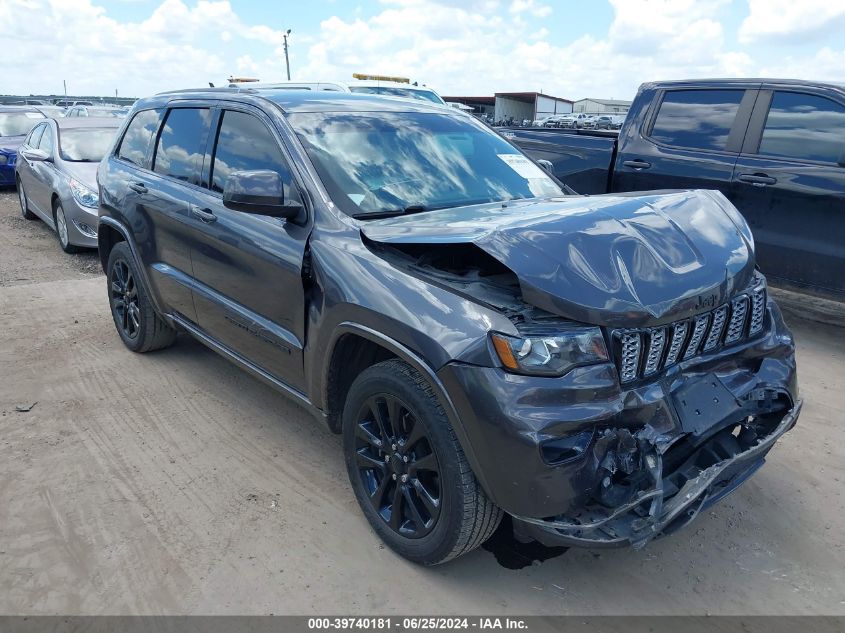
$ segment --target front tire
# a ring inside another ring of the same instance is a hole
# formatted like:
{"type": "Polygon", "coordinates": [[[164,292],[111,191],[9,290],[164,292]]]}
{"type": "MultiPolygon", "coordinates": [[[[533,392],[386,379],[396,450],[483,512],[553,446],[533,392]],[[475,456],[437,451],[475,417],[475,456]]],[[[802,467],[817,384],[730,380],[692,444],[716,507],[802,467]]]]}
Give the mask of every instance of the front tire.
{"type": "Polygon", "coordinates": [[[107,266],[107,279],[110,308],[117,331],[126,347],[135,352],[142,353],[165,348],[173,344],[177,331],[170,326],[157,314],[143,285],[140,281],[139,271],[127,242],[120,242],[111,249],[107,266]]]}
{"type": "Polygon", "coordinates": [[[370,525],[388,546],[402,556],[414,562],[429,565],[440,564],[475,549],[490,537],[501,520],[502,512],[486,495],[475,477],[445,413],[431,387],[421,374],[405,362],[393,359],[375,365],[362,372],[351,386],[344,407],[342,420],[345,459],[350,482],[359,504],[370,525]]]}
{"type": "Polygon", "coordinates": [[[54,221],[56,228],[56,232],[62,249],[65,253],[72,254],[80,251],[79,247],[72,245],[69,241],[69,232],[66,217],[60,202],[56,201],[53,208],[54,216],[54,221]]]}

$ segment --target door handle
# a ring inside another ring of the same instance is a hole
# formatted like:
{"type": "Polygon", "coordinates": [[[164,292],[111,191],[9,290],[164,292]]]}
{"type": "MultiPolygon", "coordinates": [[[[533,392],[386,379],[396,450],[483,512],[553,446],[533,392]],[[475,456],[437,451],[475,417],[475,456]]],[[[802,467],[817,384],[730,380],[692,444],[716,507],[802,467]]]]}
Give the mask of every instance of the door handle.
{"type": "Polygon", "coordinates": [[[651,163],[640,159],[629,160],[623,161],[623,166],[631,168],[636,170],[640,170],[647,169],[651,167],[651,163]]]}
{"type": "Polygon", "coordinates": [[[192,215],[198,218],[202,221],[206,223],[211,223],[217,221],[217,216],[212,212],[208,209],[202,208],[196,205],[191,205],[190,210],[192,215]]]}
{"type": "Polygon", "coordinates": [[[740,181],[749,183],[755,186],[760,187],[776,184],[777,180],[776,178],[763,174],[759,173],[757,174],[741,174],[737,177],[740,181]]]}
{"type": "Polygon", "coordinates": [[[146,186],[143,182],[132,182],[128,184],[128,187],[137,193],[141,194],[145,194],[149,191],[146,186]]]}

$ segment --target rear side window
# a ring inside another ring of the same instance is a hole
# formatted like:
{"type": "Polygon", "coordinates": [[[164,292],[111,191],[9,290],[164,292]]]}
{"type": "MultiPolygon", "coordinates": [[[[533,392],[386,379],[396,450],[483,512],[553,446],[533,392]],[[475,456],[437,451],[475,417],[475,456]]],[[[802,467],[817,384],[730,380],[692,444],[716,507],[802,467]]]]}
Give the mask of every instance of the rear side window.
{"type": "Polygon", "coordinates": [[[159,137],[155,155],[153,170],[157,173],[185,182],[200,184],[204,156],[210,127],[211,111],[206,108],[174,108],[169,111],[159,137]]]}
{"type": "Polygon", "coordinates": [[[142,167],[147,167],[146,158],[153,139],[159,127],[164,110],[144,110],[135,114],[127,128],[120,145],[117,156],[126,161],[142,167]]]}
{"type": "Polygon", "coordinates": [[[225,111],[222,116],[214,156],[211,182],[213,191],[222,192],[227,178],[232,171],[249,170],[271,170],[280,174],[284,183],[291,183],[291,178],[277,140],[264,123],[255,116],[237,111],[225,111]]]}
{"type": "Polygon", "coordinates": [[[679,90],[666,92],[661,104],[650,135],[654,141],[671,146],[710,150],[724,150],[741,101],[744,95],[745,90],[679,90]]]}
{"type": "Polygon", "coordinates": [[[804,93],[788,92],[775,92],[772,101],[762,136],[758,153],[764,155],[781,156],[797,159],[837,163],[845,150],[845,106],[824,97],[804,93]]]}

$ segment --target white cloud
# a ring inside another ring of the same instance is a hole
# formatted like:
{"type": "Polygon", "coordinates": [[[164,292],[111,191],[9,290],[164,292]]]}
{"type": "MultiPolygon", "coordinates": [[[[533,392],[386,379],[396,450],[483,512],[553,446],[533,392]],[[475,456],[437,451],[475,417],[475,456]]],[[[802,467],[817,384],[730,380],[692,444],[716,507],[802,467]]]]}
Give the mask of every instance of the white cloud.
{"type": "MultiPolygon", "coordinates": [[[[290,36],[291,71],[296,80],[349,80],[353,71],[405,76],[433,87],[444,94],[491,94],[496,91],[536,90],[573,99],[585,96],[631,98],[642,81],[688,77],[769,75],[842,79],[845,54],[838,46],[783,50],[754,47],[730,41],[723,25],[732,0],[610,0],[615,16],[605,32],[565,41],[553,38],[553,20],[565,20],[565,15],[549,14],[554,3],[537,0],[381,0],[372,14],[357,9],[351,19],[329,16],[308,28],[300,28],[290,36]]],[[[23,94],[61,91],[62,79],[67,79],[72,94],[110,94],[118,87],[121,94],[141,95],[220,81],[232,73],[249,74],[270,82],[285,77],[282,32],[264,24],[244,22],[227,0],[159,0],[147,19],[133,23],[119,23],[93,0],[0,0],[0,24],[15,25],[5,31],[3,92],[23,94]]],[[[767,7],[782,0],[751,1],[750,15],[741,32],[743,38],[785,37],[819,28],[820,21],[836,22],[841,3],[825,1],[817,6],[825,20],[782,2],[783,13],[767,7]],[[754,16],[760,18],[755,30],[748,25],[754,16]]]]}
{"type": "Polygon", "coordinates": [[[509,12],[512,14],[528,13],[536,17],[546,17],[552,13],[552,9],[550,6],[541,4],[532,0],[513,0],[509,8],[509,12]]]}
{"type": "Polygon", "coordinates": [[[841,33],[845,27],[845,4],[840,0],[749,0],[749,14],[742,23],[739,34],[740,42],[747,43],[770,41],[775,44],[792,43],[826,33],[841,33]]]}

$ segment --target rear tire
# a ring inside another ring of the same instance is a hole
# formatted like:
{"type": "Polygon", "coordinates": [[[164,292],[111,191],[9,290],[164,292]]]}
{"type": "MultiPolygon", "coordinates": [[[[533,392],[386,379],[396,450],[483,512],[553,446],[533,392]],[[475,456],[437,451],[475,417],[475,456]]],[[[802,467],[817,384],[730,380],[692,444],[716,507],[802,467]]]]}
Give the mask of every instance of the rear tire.
{"type": "Polygon", "coordinates": [[[22,217],[27,220],[35,220],[39,218],[28,209],[28,202],[23,184],[18,177],[16,180],[16,184],[19,196],[19,202],[20,204],[22,217]]]}
{"type": "Polygon", "coordinates": [[[166,323],[155,310],[144,286],[140,281],[139,271],[127,242],[120,242],[111,249],[107,265],[107,279],[110,308],[117,331],[126,347],[134,352],[143,353],[168,347],[173,344],[176,336],[176,330],[166,323]]]}
{"type": "Polygon", "coordinates": [[[490,537],[499,524],[503,513],[486,495],[474,475],[446,415],[431,386],[419,372],[403,361],[392,359],[370,367],[360,374],[351,386],[343,410],[343,442],[348,475],[359,505],[371,526],[386,544],[403,557],[425,565],[441,564],[475,549],[490,537]]]}

